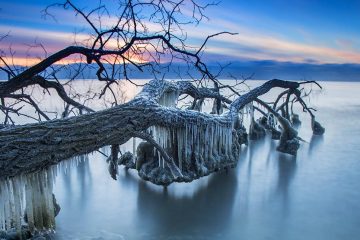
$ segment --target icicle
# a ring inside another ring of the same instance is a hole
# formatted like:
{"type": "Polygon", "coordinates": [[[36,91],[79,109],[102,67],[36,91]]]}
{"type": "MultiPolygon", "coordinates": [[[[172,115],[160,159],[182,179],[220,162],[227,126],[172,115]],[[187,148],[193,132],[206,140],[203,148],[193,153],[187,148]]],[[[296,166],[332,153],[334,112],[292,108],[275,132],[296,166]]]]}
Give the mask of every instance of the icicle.
{"type": "MultiPolygon", "coordinates": [[[[233,159],[232,147],[233,141],[233,130],[234,126],[232,121],[225,121],[214,118],[214,119],[207,122],[199,121],[186,121],[184,125],[175,129],[171,129],[161,126],[154,126],[149,129],[153,134],[154,139],[174,160],[176,164],[182,172],[186,173],[186,171],[194,171],[193,166],[198,166],[197,170],[200,170],[204,174],[215,169],[213,168],[221,167],[221,161],[228,161],[233,159]]],[[[166,165],[162,155],[156,150],[157,165],[162,168],[166,165]]],[[[246,105],[248,116],[253,114],[252,104],[246,105]]],[[[162,103],[166,104],[170,100],[164,97],[162,103]]],[[[194,176],[191,173],[186,176],[194,176]]]]}
{"type": "Polygon", "coordinates": [[[185,127],[180,131],[182,131],[182,135],[181,135],[183,147],[182,146],[183,152],[182,151],[183,157],[183,163],[184,161],[186,165],[188,162],[188,150],[189,152],[188,145],[189,140],[188,137],[188,124],[185,124],[185,127]]]}
{"type": "Polygon", "coordinates": [[[216,133],[216,125],[215,123],[212,127],[212,152],[213,158],[216,162],[217,160],[217,141],[216,136],[217,138],[216,133]]]}
{"type": "Polygon", "coordinates": [[[2,183],[0,183],[0,229],[5,229],[5,219],[4,204],[5,200],[4,199],[4,193],[5,195],[2,183]]]}
{"type": "Polygon", "coordinates": [[[5,219],[6,223],[5,226],[5,230],[11,228],[12,214],[11,207],[12,209],[11,198],[12,197],[11,195],[9,187],[9,182],[11,181],[6,181],[4,185],[5,185],[5,199],[4,203],[5,213],[5,219]]]}
{"type": "Polygon", "coordinates": [[[209,150],[208,152],[209,146],[209,125],[206,125],[205,128],[203,136],[204,134],[204,150],[203,148],[204,156],[204,160],[207,161],[208,161],[209,157],[209,150]]]}
{"type": "Polygon", "coordinates": [[[177,147],[178,161],[179,168],[182,172],[182,153],[183,149],[182,138],[181,128],[178,128],[176,131],[177,145],[178,143],[177,147]]]}
{"type": "Polygon", "coordinates": [[[53,201],[52,195],[54,179],[57,172],[57,167],[53,166],[46,170],[39,172],[11,178],[0,181],[0,230],[9,230],[13,228],[20,230],[23,223],[25,214],[30,231],[54,229],[55,225],[55,221],[53,201]]]}
{"type": "Polygon", "coordinates": [[[179,94],[178,91],[171,91],[167,92],[164,92],[160,98],[159,100],[159,104],[164,106],[171,107],[176,107],[179,94]]]}
{"type": "Polygon", "coordinates": [[[249,103],[250,107],[249,105],[249,111],[251,119],[254,119],[254,111],[253,102],[249,103]]]}
{"type": "Polygon", "coordinates": [[[33,190],[31,187],[32,180],[31,182],[30,178],[31,177],[27,178],[26,183],[27,187],[26,188],[26,204],[27,204],[26,208],[26,212],[28,224],[29,228],[31,232],[35,230],[35,224],[34,215],[33,208],[34,210],[33,201],[32,195],[33,196],[32,192],[33,190]]]}
{"type": "Polygon", "coordinates": [[[133,140],[132,144],[133,142],[133,155],[137,154],[136,153],[136,139],[134,136],[133,140]]]}
{"type": "Polygon", "coordinates": [[[20,178],[16,178],[12,181],[12,185],[14,198],[14,225],[15,229],[19,230],[21,229],[22,221],[22,197],[23,187],[20,181],[21,181],[21,176],[20,178]]]}
{"type": "Polygon", "coordinates": [[[215,159],[215,157],[213,149],[214,149],[214,139],[215,135],[214,130],[214,125],[212,124],[210,124],[210,148],[209,150],[212,157],[212,159],[216,160],[215,159]]]}

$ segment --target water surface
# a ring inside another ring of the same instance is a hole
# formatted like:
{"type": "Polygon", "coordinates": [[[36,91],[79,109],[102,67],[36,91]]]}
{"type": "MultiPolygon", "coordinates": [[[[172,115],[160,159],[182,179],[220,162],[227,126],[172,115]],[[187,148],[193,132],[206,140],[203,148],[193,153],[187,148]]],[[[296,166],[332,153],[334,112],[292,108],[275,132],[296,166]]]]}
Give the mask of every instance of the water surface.
{"type": "Polygon", "coordinates": [[[98,153],[89,156],[89,160],[81,163],[66,173],[59,174],[55,188],[55,193],[62,210],[56,219],[57,227],[56,239],[250,239],[254,240],[261,239],[273,240],[286,239],[359,239],[360,233],[360,145],[360,83],[323,83],[325,90],[320,94],[311,98],[312,105],[318,107],[317,118],[327,130],[324,136],[312,136],[307,115],[301,114],[303,122],[299,129],[300,136],[308,142],[302,144],[296,157],[275,152],[277,141],[273,141],[268,137],[243,147],[237,168],[225,173],[218,173],[190,183],[177,183],[164,188],[145,182],[138,177],[135,171],[120,169],[118,181],[112,180],[108,173],[105,157],[98,153]]]}

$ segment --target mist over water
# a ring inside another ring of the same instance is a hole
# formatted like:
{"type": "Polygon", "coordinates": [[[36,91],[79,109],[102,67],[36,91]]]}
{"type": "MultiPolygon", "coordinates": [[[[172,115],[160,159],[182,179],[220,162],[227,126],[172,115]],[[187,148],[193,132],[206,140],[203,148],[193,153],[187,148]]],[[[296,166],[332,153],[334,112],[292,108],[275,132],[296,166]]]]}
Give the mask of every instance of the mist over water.
{"type": "MultiPolygon", "coordinates": [[[[324,136],[313,136],[310,128],[309,117],[299,109],[302,124],[299,128],[299,134],[306,142],[302,144],[296,157],[276,152],[277,141],[271,140],[269,136],[262,140],[250,142],[249,146],[243,146],[237,168],[208,176],[190,183],[175,183],[166,188],[153,185],[140,179],[135,171],[120,168],[118,180],[114,181],[107,172],[106,157],[98,153],[90,154],[89,160],[82,162],[65,173],[60,173],[57,178],[55,188],[55,195],[62,209],[56,219],[57,228],[56,239],[253,239],[357,239],[360,234],[360,150],[359,146],[360,138],[360,93],[360,83],[325,82],[323,93],[311,97],[311,104],[317,108],[317,119],[326,129],[324,136]]],[[[257,85],[261,82],[251,82],[257,85]]]]}

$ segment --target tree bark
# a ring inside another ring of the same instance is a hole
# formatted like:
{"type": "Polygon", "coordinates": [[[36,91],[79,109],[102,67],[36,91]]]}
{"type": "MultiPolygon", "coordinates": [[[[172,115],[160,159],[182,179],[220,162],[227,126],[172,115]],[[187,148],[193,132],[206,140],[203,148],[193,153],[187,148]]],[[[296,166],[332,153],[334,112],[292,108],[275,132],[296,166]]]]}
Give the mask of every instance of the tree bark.
{"type": "Polygon", "coordinates": [[[295,82],[276,80],[271,80],[243,95],[230,104],[230,111],[220,115],[214,115],[188,110],[182,110],[172,107],[161,106],[157,103],[166,92],[175,92],[179,95],[188,94],[194,97],[211,98],[219,99],[228,103],[232,102],[216,92],[209,89],[195,88],[190,82],[180,82],[174,83],[155,79],[145,86],[142,91],[130,102],[106,110],[79,116],[33,124],[0,129],[0,165],[1,179],[39,170],[76,156],[92,152],[104,146],[116,144],[120,145],[128,141],[131,137],[135,137],[137,132],[142,132],[155,125],[173,129],[185,127],[190,124],[199,126],[205,126],[213,124],[230,128],[237,117],[240,109],[274,87],[289,88],[296,88],[300,85],[295,82]]]}

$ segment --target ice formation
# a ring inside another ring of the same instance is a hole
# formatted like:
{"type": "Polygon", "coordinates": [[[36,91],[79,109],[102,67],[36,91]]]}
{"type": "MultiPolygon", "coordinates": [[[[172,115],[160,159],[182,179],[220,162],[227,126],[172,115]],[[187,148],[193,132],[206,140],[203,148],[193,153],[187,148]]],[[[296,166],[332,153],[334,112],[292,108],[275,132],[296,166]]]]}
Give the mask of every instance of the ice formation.
{"type": "Polygon", "coordinates": [[[4,230],[8,230],[12,228],[19,230],[25,222],[24,216],[26,215],[26,218],[30,231],[39,230],[53,229],[55,225],[55,221],[53,201],[52,191],[56,173],[56,168],[52,167],[47,170],[29,174],[25,176],[19,176],[7,179],[0,182],[0,229],[4,230]]]}
{"type": "Polygon", "coordinates": [[[178,91],[167,91],[162,94],[159,100],[159,104],[164,106],[171,107],[176,107],[179,94],[178,91]]]}
{"type": "Polygon", "coordinates": [[[76,166],[80,161],[84,161],[87,156],[80,156],[70,160],[62,161],[57,165],[51,166],[44,170],[37,172],[5,179],[0,181],[0,230],[8,230],[14,228],[19,231],[22,225],[27,224],[31,232],[37,231],[50,230],[55,228],[55,217],[53,193],[53,187],[57,173],[60,171],[68,172],[71,166],[76,166]]]}
{"type": "MultiPolygon", "coordinates": [[[[233,165],[235,163],[234,159],[236,158],[232,150],[233,142],[232,123],[225,124],[214,121],[204,124],[190,122],[182,127],[174,128],[170,128],[162,126],[153,126],[150,130],[154,139],[167,153],[174,161],[177,166],[185,177],[191,175],[192,179],[195,176],[200,177],[208,174],[218,168],[226,167],[226,163],[233,165]]],[[[157,167],[163,169],[167,167],[166,161],[160,152],[154,149],[156,166],[152,165],[153,167],[157,167]]],[[[187,181],[187,179],[177,179],[177,181],[187,181]]]]}
{"type": "MultiPolygon", "coordinates": [[[[172,127],[170,128],[165,126],[157,125],[151,127],[147,130],[153,137],[156,142],[161,146],[172,159],[181,172],[184,179],[176,179],[176,181],[189,181],[208,174],[218,169],[223,168],[229,165],[233,166],[236,162],[233,150],[233,125],[232,121],[220,120],[214,115],[206,114],[213,117],[206,121],[188,120],[182,126],[172,127]]],[[[151,181],[154,179],[154,168],[165,169],[160,173],[158,172],[156,176],[159,178],[165,172],[168,165],[160,152],[154,148],[153,160],[148,166],[147,173],[140,173],[147,179],[151,181]]],[[[164,92],[164,94],[160,97],[159,104],[169,107],[175,107],[178,96],[178,92],[164,92]]],[[[156,183],[162,184],[162,181],[156,183]]],[[[172,176],[176,178],[179,176],[172,176]]]]}

